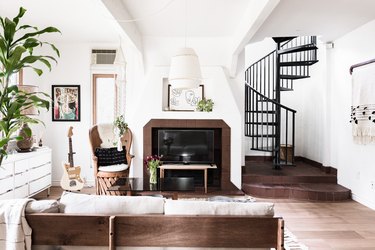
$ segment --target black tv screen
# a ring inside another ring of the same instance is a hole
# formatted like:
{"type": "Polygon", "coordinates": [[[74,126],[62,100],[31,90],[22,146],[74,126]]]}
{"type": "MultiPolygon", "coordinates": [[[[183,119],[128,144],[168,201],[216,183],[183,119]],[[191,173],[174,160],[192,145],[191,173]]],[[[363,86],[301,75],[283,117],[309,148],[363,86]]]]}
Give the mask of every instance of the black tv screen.
{"type": "Polygon", "coordinates": [[[204,164],[209,164],[214,163],[214,131],[206,129],[159,129],[157,139],[158,137],[158,154],[163,156],[162,161],[165,163],[172,163],[195,164],[201,163],[204,164]]]}

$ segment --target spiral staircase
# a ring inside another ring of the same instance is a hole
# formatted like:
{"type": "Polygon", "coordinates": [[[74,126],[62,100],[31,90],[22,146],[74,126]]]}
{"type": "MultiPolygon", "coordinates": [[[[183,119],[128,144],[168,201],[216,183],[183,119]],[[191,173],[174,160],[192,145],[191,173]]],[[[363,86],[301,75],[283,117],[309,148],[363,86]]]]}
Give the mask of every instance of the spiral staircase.
{"type": "Polygon", "coordinates": [[[316,36],[304,36],[302,37],[284,37],[272,38],[276,43],[276,49],[250,66],[245,72],[245,136],[251,137],[251,150],[268,152],[272,153],[274,168],[279,169],[285,165],[294,165],[295,139],[295,117],[296,111],[282,104],[281,99],[281,91],[293,91],[293,87],[294,81],[310,77],[309,70],[310,66],[318,62],[317,55],[316,36]]]}
{"type": "Polygon", "coordinates": [[[274,198],[287,198],[307,200],[332,201],[339,201],[351,199],[351,190],[337,184],[337,171],[329,167],[323,167],[321,164],[299,156],[295,163],[295,121],[296,111],[282,104],[281,91],[293,91],[294,81],[310,77],[309,71],[310,66],[318,62],[316,40],[316,36],[306,36],[304,37],[285,37],[273,38],[276,43],[276,49],[250,66],[245,72],[245,135],[251,138],[251,150],[269,152],[272,156],[272,164],[270,161],[246,160],[242,170],[242,190],[246,193],[257,197],[274,198]],[[294,165],[298,167],[288,167],[294,165]]]}

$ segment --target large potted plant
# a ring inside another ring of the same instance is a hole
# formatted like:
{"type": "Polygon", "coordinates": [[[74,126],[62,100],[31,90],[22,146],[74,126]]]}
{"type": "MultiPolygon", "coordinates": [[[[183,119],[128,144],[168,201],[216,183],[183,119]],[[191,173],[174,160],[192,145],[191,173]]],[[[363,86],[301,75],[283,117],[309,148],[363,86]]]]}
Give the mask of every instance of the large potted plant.
{"type": "MultiPolygon", "coordinates": [[[[0,17],[0,25],[2,29],[0,36],[0,135],[0,167],[4,158],[7,154],[6,150],[9,140],[21,140],[23,136],[16,136],[15,132],[21,128],[25,123],[38,123],[42,121],[23,114],[23,111],[31,107],[39,109],[49,109],[50,103],[50,99],[48,95],[38,92],[28,93],[18,89],[18,86],[9,86],[10,77],[25,68],[32,68],[39,76],[44,72],[37,65],[44,65],[51,71],[51,61],[56,61],[55,57],[48,55],[35,55],[34,49],[45,45],[49,45],[57,56],[59,56],[59,51],[53,44],[40,40],[40,35],[47,33],[61,32],[54,27],[48,27],[40,30],[36,27],[29,25],[20,25],[19,21],[27,11],[21,7],[17,16],[12,19],[0,17]]],[[[31,129],[26,129],[22,132],[29,136],[31,135],[31,129]]]]}

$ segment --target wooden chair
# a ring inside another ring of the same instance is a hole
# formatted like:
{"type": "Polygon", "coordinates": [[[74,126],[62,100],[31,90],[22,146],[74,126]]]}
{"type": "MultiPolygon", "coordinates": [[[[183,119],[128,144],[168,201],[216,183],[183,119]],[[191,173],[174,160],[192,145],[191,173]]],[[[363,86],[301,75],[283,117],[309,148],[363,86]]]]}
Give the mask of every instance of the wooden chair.
{"type": "Polygon", "coordinates": [[[122,144],[125,148],[124,152],[127,162],[127,169],[120,168],[116,170],[116,166],[112,171],[104,170],[105,168],[99,166],[99,160],[95,153],[97,148],[101,148],[102,143],[102,139],[99,134],[98,125],[94,125],[89,131],[89,140],[90,140],[92,156],[94,172],[96,188],[96,194],[101,195],[124,195],[119,191],[113,191],[109,192],[108,189],[118,178],[125,177],[129,177],[129,170],[131,166],[132,159],[134,156],[130,154],[130,152],[132,141],[132,131],[128,128],[121,138],[122,144]]]}

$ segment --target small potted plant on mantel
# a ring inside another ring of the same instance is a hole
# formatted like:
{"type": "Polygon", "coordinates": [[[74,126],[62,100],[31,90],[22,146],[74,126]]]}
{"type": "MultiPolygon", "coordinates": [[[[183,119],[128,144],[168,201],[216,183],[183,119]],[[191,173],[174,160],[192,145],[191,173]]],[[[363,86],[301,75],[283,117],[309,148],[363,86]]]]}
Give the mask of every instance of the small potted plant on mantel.
{"type": "MultiPolygon", "coordinates": [[[[54,27],[48,27],[40,30],[36,27],[29,25],[20,25],[20,20],[27,11],[21,7],[17,16],[12,19],[0,17],[0,25],[2,29],[0,36],[0,135],[0,167],[4,158],[7,154],[7,145],[10,140],[20,140],[24,137],[15,135],[16,131],[20,129],[25,123],[40,123],[41,121],[23,114],[23,111],[31,107],[39,109],[49,109],[50,103],[49,95],[39,92],[28,93],[19,89],[17,85],[9,86],[10,77],[25,68],[32,68],[39,76],[44,72],[34,64],[38,63],[42,64],[51,70],[51,61],[57,62],[53,56],[47,55],[34,55],[34,49],[45,45],[49,45],[57,56],[60,56],[58,50],[53,44],[39,40],[39,36],[45,33],[61,32],[54,27]],[[39,97],[40,93],[43,97],[39,97]]],[[[30,128],[23,130],[27,137],[31,135],[31,131],[30,128]]]]}
{"type": "Polygon", "coordinates": [[[197,107],[197,111],[199,111],[212,112],[214,103],[212,99],[209,99],[203,98],[198,102],[197,107]]]}

